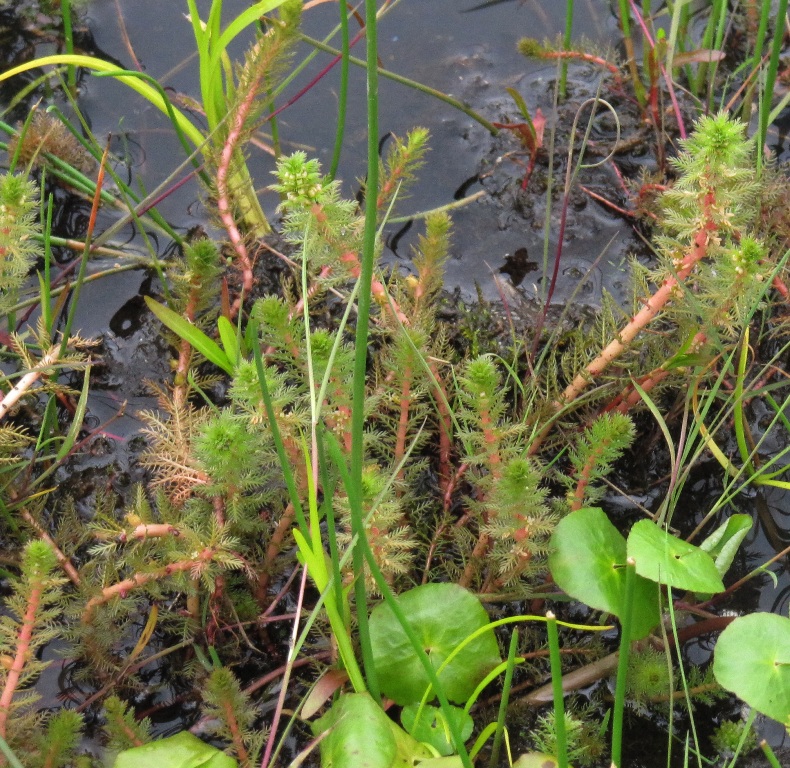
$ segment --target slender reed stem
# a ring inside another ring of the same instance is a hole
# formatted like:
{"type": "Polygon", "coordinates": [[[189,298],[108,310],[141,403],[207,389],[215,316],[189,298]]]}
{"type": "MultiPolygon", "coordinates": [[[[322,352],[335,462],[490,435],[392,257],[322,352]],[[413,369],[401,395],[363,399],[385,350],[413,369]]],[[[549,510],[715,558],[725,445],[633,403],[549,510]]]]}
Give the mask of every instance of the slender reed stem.
{"type": "Polygon", "coordinates": [[[335,141],[329,175],[333,179],[335,178],[341,155],[345,129],[347,102],[350,41],[348,19],[348,12],[345,2],[341,0],[339,4],[341,35],[341,58],[340,81],[338,96],[338,115],[335,141]]]}
{"type": "MultiPolygon", "coordinates": [[[[61,0],[60,4],[63,26],[65,50],[67,54],[71,55],[74,53],[72,20],[71,9],[71,0],[61,0]]],[[[72,96],[76,95],[76,67],[72,64],[67,67],[67,81],[69,90],[72,96]]]]}
{"type": "Polygon", "coordinates": [[[646,101],[645,91],[639,75],[635,54],[633,40],[631,35],[630,12],[629,4],[628,0],[619,0],[619,10],[621,26],[628,65],[632,79],[635,94],[640,105],[645,105],[646,101]]]}
{"type": "Polygon", "coordinates": [[[546,615],[550,657],[554,710],[554,724],[556,739],[558,767],[563,768],[568,768],[567,743],[565,724],[564,696],[562,680],[562,668],[557,627],[557,620],[554,612],[548,611],[546,615]]]}
{"type": "Polygon", "coordinates": [[[775,754],[768,743],[764,739],[760,742],[759,746],[772,768],[782,768],[775,754]]]}
{"type": "Polygon", "coordinates": [[[625,584],[624,607],[621,624],[621,632],[614,706],[612,722],[612,768],[621,768],[623,718],[627,675],[631,642],[630,636],[633,611],[633,602],[635,583],[635,561],[629,557],[625,566],[625,584]]]}
{"type": "Polygon", "coordinates": [[[757,142],[757,163],[758,173],[761,173],[764,165],[764,149],[767,135],[769,115],[771,110],[771,98],[776,80],[780,55],[784,38],[788,0],[779,0],[771,51],[765,78],[765,84],[760,104],[759,123],[759,132],[757,142]]]}
{"type": "Polygon", "coordinates": [[[101,198],[101,193],[110,146],[109,137],[99,167],[94,195],[85,240],[85,246],[80,263],[78,275],[73,289],[71,306],[65,324],[59,354],[63,355],[66,351],[71,331],[78,306],[81,289],[85,279],[92,239],[101,198]]]}
{"type": "Polygon", "coordinates": [[[498,712],[497,723],[489,764],[489,768],[498,768],[501,746],[504,734],[504,728],[512,682],[519,636],[518,628],[514,628],[510,641],[502,695],[498,712]]]}
{"type": "MultiPolygon", "coordinates": [[[[563,50],[568,51],[571,45],[574,4],[574,0],[566,0],[565,27],[563,41],[563,50]]],[[[567,59],[563,59],[562,62],[559,87],[560,98],[564,100],[566,97],[566,89],[568,65],[567,59]]]]}
{"type": "Polygon", "coordinates": [[[367,372],[367,351],[373,274],[377,229],[379,173],[378,140],[378,58],[376,4],[375,0],[365,0],[367,79],[367,178],[365,192],[365,220],[362,258],[360,267],[353,384],[351,433],[352,437],[349,498],[351,505],[352,535],[358,538],[352,554],[355,578],[355,594],[360,636],[360,643],[369,690],[374,699],[378,698],[378,687],[372,663],[372,649],[367,624],[367,600],[365,588],[363,547],[366,541],[362,504],[362,477],[364,461],[364,419],[367,372]]]}

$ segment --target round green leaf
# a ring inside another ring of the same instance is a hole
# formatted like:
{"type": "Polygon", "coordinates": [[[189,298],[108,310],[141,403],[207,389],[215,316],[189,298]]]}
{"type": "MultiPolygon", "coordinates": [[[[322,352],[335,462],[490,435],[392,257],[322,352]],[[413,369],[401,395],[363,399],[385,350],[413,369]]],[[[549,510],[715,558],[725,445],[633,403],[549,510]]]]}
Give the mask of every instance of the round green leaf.
{"type": "MultiPolygon", "coordinates": [[[[395,598],[435,669],[439,668],[452,651],[471,634],[490,623],[488,615],[477,598],[470,592],[455,584],[424,584],[395,598]]],[[[382,693],[401,705],[420,701],[429,685],[429,680],[420,660],[402,627],[387,603],[381,603],[371,613],[369,624],[374,664],[382,693]]],[[[484,632],[464,647],[440,673],[439,679],[449,700],[459,703],[464,702],[487,673],[500,662],[498,644],[492,632],[484,632]]]]}
{"type": "MultiPolygon", "coordinates": [[[[549,567],[555,581],[568,595],[593,608],[622,617],[624,608],[626,541],[600,508],[585,508],[572,512],[559,522],[552,536],[549,567]]],[[[635,586],[631,635],[632,640],[644,638],[660,619],[657,586],[637,576],[635,586]]]]}
{"type": "Polygon", "coordinates": [[[635,560],[637,574],[652,581],[679,589],[712,594],[724,591],[724,586],[713,558],[703,550],[671,535],[650,520],[641,520],[632,527],[627,544],[627,555],[635,560]]]}
{"type": "Polygon", "coordinates": [[[329,734],[321,741],[321,768],[391,768],[397,752],[396,741],[387,716],[368,694],[348,694],[339,697],[331,709],[313,724],[313,733],[317,736],[330,729],[329,734]]]}
{"type": "Polygon", "coordinates": [[[756,710],[790,727],[790,619],[772,613],[756,613],[735,619],[722,633],[715,648],[713,671],[718,682],[756,710]]]}
{"type": "MultiPolygon", "coordinates": [[[[404,707],[401,714],[401,721],[405,730],[418,741],[431,745],[440,755],[445,756],[452,755],[455,751],[449,726],[442,709],[438,707],[427,705],[421,708],[417,702],[404,707]]],[[[464,742],[471,736],[474,725],[472,717],[463,709],[459,707],[450,707],[449,716],[455,723],[464,742]]]]}

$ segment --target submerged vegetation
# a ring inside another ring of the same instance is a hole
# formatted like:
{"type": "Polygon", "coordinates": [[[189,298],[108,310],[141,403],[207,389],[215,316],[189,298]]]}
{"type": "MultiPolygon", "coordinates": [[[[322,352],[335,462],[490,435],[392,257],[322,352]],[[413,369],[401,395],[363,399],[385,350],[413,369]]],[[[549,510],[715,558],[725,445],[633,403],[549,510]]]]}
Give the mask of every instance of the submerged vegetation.
{"type": "MultiPolygon", "coordinates": [[[[686,3],[672,4],[670,37],[621,3],[620,17],[630,59],[622,65],[602,54],[524,41],[523,54],[559,60],[556,101],[565,93],[564,66],[576,59],[608,72],[602,96],[575,116],[593,126],[609,89],[652,128],[655,163],[633,202],[653,255],[629,264],[630,302],[604,294],[597,317],[570,325],[549,316],[563,248],[544,276],[543,306],[532,329],[522,336],[469,335],[446,318],[449,299],[442,286],[454,229],[446,207],[427,212],[408,272],[382,262],[381,229],[419,176],[431,137],[420,127],[378,149],[376,15],[391,8],[365,0],[369,162],[360,201],[343,198],[341,183],[304,152],[276,153],[277,236],[260,205],[244,154],[258,124],[274,117],[281,84],[297,70],[300,0],[263,0],[223,26],[221,0],[202,18],[191,0],[187,4],[197,47],[204,129],[154,79],[73,50],[14,66],[0,80],[49,66],[64,67],[70,97],[78,70],[112,77],[167,114],[185,149],[184,164],[162,188],[140,196],[117,175],[71,99],[75,120],[37,103],[10,135],[0,187],[0,334],[3,357],[0,440],[3,601],[0,617],[0,765],[234,766],[319,764],[323,767],[629,765],[628,711],[666,724],[664,764],[733,765],[750,743],[757,714],[790,725],[790,617],[756,612],[735,618],[726,600],[789,553],[744,571],[740,548],[752,526],[752,516],[732,512],[738,494],[790,490],[785,470],[790,427],[785,415],[787,266],[786,171],[764,152],[787,3],[781,1],[765,65],[760,33],[726,69],[714,52],[729,11],[714,1],[702,40],[694,40],[686,3]],[[141,413],[138,483],[118,494],[109,476],[75,499],[63,489],[78,457],[109,432],[109,423],[88,431],[93,378],[103,356],[100,340],[81,337],[76,313],[96,255],[134,261],[106,243],[127,221],[173,240],[177,255],[162,262],[153,248],[143,262],[156,286],[144,301],[173,356],[168,374],[147,384],[157,406],[141,413]],[[224,237],[182,236],[155,209],[186,167],[193,167],[224,237]],[[612,513],[623,465],[644,463],[649,451],[663,496],[651,510],[632,503],[632,519],[612,513]],[[56,238],[51,226],[57,186],[92,201],[83,243],[56,238]],[[39,706],[43,648],[66,656],[76,694],[60,708],[39,706]],[[720,496],[711,509],[689,511],[684,496],[703,462],[720,476],[720,496]],[[745,722],[724,715],[715,735],[697,729],[698,708],[733,696],[748,704],[745,722]],[[163,739],[143,709],[168,695],[182,704],[178,733],[163,739]],[[712,662],[689,664],[684,644],[720,632],[712,662]],[[53,245],[79,250],[66,279],[55,277],[53,245]],[[255,37],[243,61],[232,63],[227,47],[245,31],[255,37]],[[95,230],[101,208],[117,211],[120,221],[101,234],[95,230]],[[642,30],[643,61],[634,59],[633,22],[642,30]],[[260,274],[266,249],[279,283],[260,274]],[[746,124],[753,101],[758,111],[756,136],[746,124]],[[103,745],[103,755],[88,754],[86,735],[103,745]]],[[[514,132],[530,156],[527,175],[511,180],[523,193],[546,158],[547,121],[510,88],[522,123],[495,123],[514,132]]],[[[591,128],[579,143],[574,121],[559,214],[562,229],[580,166],[572,168],[574,144],[583,158],[591,128]]],[[[343,69],[349,62],[349,16],[342,5],[343,69]]]]}

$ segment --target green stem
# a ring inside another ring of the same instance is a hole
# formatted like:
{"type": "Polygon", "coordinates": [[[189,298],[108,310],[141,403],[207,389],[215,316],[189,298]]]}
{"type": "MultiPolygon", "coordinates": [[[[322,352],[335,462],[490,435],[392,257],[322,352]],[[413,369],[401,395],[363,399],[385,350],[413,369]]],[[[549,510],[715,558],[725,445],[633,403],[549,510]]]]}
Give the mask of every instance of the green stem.
{"type": "Polygon", "coordinates": [[[562,668],[556,617],[550,610],[546,615],[550,656],[551,676],[554,706],[554,721],[557,751],[558,768],[568,768],[567,743],[565,724],[564,695],[562,683],[562,668]]]}
{"type": "Polygon", "coordinates": [[[621,25],[628,64],[633,83],[634,92],[638,102],[643,107],[646,103],[646,96],[644,88],[640,78],[635,55],[633,40],[631,36],[630,11],[628,0],[619,0],[619,9],[621,25]]]}
{"type": "MultiPolygon", "coordinates": [[[[64,40],[66,53],[70,55],[74,53],[73,38],[73,32],[71,10],[71,0],[60,0],[61,12],[63,24],[64,40]]],[[[67,80],[68,88],[72,95],[76,95],[76,67],[70,64],[67,68],[67,80]]]]}
{"type": "MultiPolygon", "coordinates": [[[[449,105],[462,112],[480,124],[493,135],[497,135],[499,131],[488,121],[472,109],[456,99],[428,86],[392,72],[378,66],[376,72],[383,77],[419,91],[435,98],[449,105]]],[[[318,49],[336,56],[341,56],[342,52],[333,47],[302,33],[297,33],[300,39],[318,49]]],[[[366,66],[365,61],[353,56],[349,56],[347,61],[358,66],[366,66]]]]}
{"type": "MultiPolygon", "coordinates": [[[[563,51],[569,51],[571,46],[574,0],[566,0],[565,29],[564,28],[563,47],[563,51]]],[[[566,88],[568,65],[568,60],[563,58],[561,66],[560,82],[559,87],[560,98],[564,100],[566,97],[566,88]]]]}
{"type": "MultiPolygon", "coordinates": [[[[754,73],[758,70],[762,63],[763,44],[767,30],[768,21],[772,4],[765,1],[762,5],[761,13],[757,35],[755,41],[755,48],[751,62],[751,69],[754,73]]],[[[750,119],[753,97],[758,79],[756,76],[748,88],[743,101],[741,117],[743,121],[748,124],[750,119]]]]}
{"type": "Polygon", "coordinates": [[[765,756],[768,761],[773,768],[782,768],[775,754],[768,743],[764,740],[762,740],[759,745],[765,756]]]}
{"type": "Polygon", "coordinates": [[[16,756],[4,739],[0,735],[0,750],[5,756],[12,768],[25,768],[16,756]]]}
{"type": "Polygon", "coordinates": [[[300,529],[307,540],[309,540],[309,527],[306,521],[289,460],[288,460],[274,411],[260,348],[257,324],[253,332],[254,343],[253,348],[254,359],[263,401],[282,473],[289,493],[289,497],[294,509],[294,515],[300,529]]]}
{"type": "Polygon", "coordinates": [[[519,633],[517,626],[513,631],[510,642],[502,694],[499,709],[491,755],[489,762],[489,768],[498,768],[501,746],[504,734],[505,717],[506,717],[512,683],[513,674],[515,667],[519,633]]]}
{"type": "Polygon", "coordinates": [[[787,12],[788,0],[779,0],[771,51],[766,74],[763,95],[760,106],[758,139],[757,146],[757,162],[758,174],[761,174],[764,163],[763,153],[767,135],[769,115],[771,110],[771,98],[775,85],[785,28],[785,21],[787,12]]]}
{"type": "Polygon", "coordinates": [[[342,47],[342,55],[340,71],[340,83],[338,95],[338,115],[336,133],[332,161],[329,174],[330,178],[335,179],[341,155],[345,129],[347,103],[350,42],[348,18],[348,13],[344,0],[339,3],[342,47]]]}
{"type": "Polygon", "coordinates": [[[365,589],[363,550],[366,540],[362,506],[362,479],[364,459],[364,419],[367,373],[367,352],[371,298],[371,289],[376,247],[377,223],[377,201],[379,160],[378,153],[378,110],[377,25],[375,0],[365,0],[367,72],[367,178],[365,190],[365,222],[357,304],[358,310],[356,327],[351,429],[352,440],[349,495],[352,535],[358,537],[353,554],[356,604],[365,671],[371,695],[378,700],[378,692],[372,662],[372,651],[367,624],[367,599],[365,589]]]}
{"type": "Polygon", "coordinates": [[[621,618],[621,633],[612,728],[612,768],[621,768],[622,736],[623,720],[627,674],[631,641],[630,636],[633,611],[633,601],[635,585],[635,562],[632,558],[628,558],[626,563],[624,605],[623,614],[621,618]]]}

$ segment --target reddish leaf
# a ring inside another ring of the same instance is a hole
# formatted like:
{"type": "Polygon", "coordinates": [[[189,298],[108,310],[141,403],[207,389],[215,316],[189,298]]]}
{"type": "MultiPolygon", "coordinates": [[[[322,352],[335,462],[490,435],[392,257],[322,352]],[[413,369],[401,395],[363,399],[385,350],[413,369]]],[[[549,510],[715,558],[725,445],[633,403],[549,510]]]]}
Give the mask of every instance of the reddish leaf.
{"type": "Polygon", "coordinates": [[[348,676],[345,671],[337,669],[330,669],[319,679],[305,700],[301,712],[302,719],[310,719],[343,684],[348,681],[348,676]]]}

